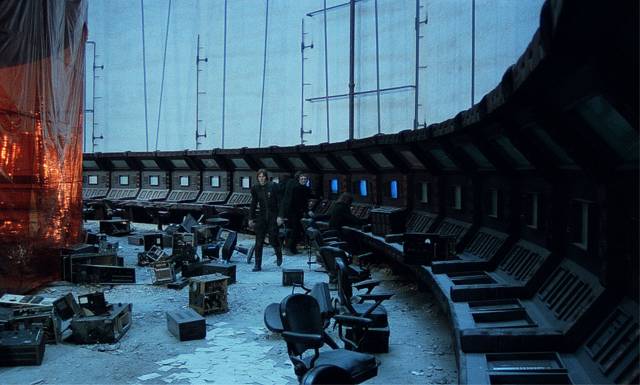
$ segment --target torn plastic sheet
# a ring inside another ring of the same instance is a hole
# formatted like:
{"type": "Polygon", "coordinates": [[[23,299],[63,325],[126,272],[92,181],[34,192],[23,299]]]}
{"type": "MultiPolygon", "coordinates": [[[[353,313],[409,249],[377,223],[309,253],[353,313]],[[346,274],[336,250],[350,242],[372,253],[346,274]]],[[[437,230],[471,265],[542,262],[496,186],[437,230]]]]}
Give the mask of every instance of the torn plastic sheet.
{"type": "Polygon", "coordinates": [[[44,1],[38,0],[4,0],[0,9],[0,108],[0,248],[0,290],[23,292],[59,277],[59,248],[78,242],[81,227],[82,137],[83,115],[84,49],[86,36],[87,5],[85,0],[44,1]]]}

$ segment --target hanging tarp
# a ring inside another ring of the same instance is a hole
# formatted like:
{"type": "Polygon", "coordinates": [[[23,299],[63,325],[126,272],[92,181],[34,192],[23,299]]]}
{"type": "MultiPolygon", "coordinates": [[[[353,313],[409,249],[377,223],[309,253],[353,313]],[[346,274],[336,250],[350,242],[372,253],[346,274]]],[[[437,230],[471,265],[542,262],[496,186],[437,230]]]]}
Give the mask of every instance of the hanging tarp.
{"type": "Polygon", "coordinates": [[[84,50],[86,35],[87,5],[85,0],[3,0],[0,9],[0,291],[22,292],[58,277],[60,248],[78,241],[81,224],[82,133],[83,113],[84,50]]]}

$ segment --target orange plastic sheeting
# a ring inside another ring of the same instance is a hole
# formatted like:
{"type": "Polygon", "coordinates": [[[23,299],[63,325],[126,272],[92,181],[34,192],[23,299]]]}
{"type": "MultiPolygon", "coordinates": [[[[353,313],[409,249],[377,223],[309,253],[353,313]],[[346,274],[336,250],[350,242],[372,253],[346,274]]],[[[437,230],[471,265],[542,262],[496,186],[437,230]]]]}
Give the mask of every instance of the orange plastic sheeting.
{"type": "Polygon", "coordinates": [[[86,36],[87,4],[84,0],[43,1],[39,0],[4,0],[0,12],[0,29],[3,33],[0,42],[0,291],[22,292],[59,277],[60,248],[78,242],[82,219],[81,183],[82,173],[82,144],[84,64],[84,52],[86,36]]]}

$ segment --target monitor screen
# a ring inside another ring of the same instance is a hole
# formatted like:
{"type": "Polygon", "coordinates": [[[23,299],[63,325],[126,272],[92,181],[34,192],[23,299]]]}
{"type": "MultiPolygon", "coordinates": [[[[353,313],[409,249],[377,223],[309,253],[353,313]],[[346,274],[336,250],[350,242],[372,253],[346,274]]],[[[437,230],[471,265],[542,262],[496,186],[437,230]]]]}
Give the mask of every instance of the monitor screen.
{"type": "Polygon", "coordinates": [[[367,186],[367,181],[363,179],[364,180],[360,180],[359,185],[360,196],[365,197],[368,195],[367,186]]]}
{"type": "Polygon", "coordinates": [[[179,182],[180,186],[185,187],[189,186],[189,176],[180,176],[179,182]]]}
{"type": "Polygon", "coordinates": [[[393,199],[398,199],[398,184],[397,180],[391,180],[390,183],[390,197],[393,199]]]}
{"type": "Polygon", "coordinates": [[[339,188],[338,179],[332,179],[330,184],[331,192],[332,193],[336,194],[339,192],[339,188]]]}
{"type": "Polygon", "coordinates": [[[220,187],[220,176],[216,175],[210,177],[210,181],[211,187],[216,187],[214,188],[220,187]]]}

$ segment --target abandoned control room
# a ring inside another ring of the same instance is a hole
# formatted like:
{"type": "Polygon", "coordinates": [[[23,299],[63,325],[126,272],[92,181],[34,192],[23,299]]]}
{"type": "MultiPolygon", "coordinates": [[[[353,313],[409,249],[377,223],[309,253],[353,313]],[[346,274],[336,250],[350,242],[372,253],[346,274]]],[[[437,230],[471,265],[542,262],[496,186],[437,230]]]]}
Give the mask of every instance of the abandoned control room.
{"type": "Polygon", "coordinates": [[[50,0],[3,0],[0,11],[0,384],[616,384],[640,384],[639,237],[639,4],[633,1],[571,0],[50,0]]]}

